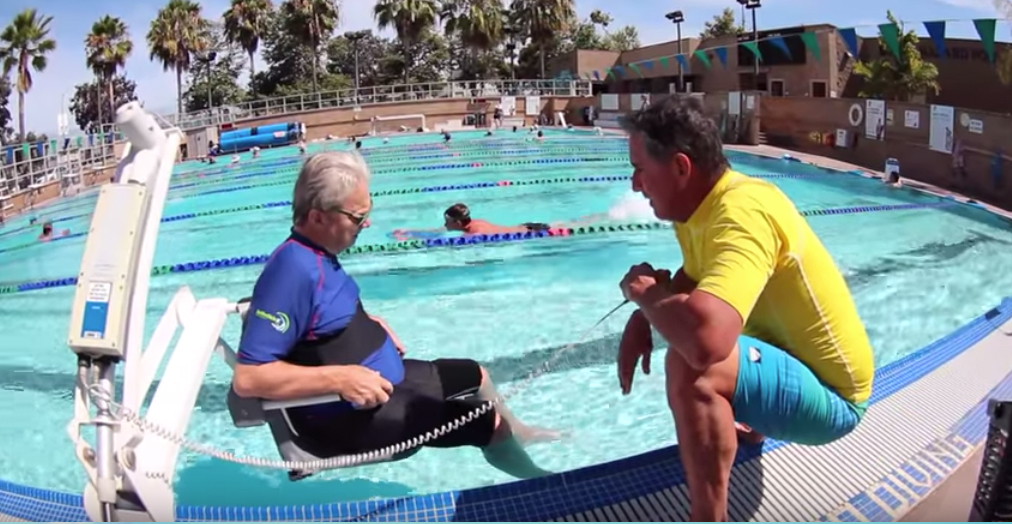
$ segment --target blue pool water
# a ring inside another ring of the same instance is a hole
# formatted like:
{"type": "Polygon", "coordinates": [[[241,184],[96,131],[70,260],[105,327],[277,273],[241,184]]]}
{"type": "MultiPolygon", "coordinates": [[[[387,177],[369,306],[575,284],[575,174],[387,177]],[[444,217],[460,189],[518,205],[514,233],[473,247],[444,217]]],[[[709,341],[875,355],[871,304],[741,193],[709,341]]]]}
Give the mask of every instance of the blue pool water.
{"type": "MultiPolygon", "coordinates": [[[[672,443],[675,439],[660,373],[638,379],[630,397],[619,395],[613,361],[624,314],[617,315],[582,342],[579,335],[621,300],[617,283],[629,266],[644,261],[675,270],[681,260],[671,231],[649,230],[409,252],[347,256],[345,266],[357,279],[370,312],[386,318],[415,358],[469,356],[484,363],[505,392],[560,348],[580,341],[553,368],[510,399],[514,412],[530,423],[571,431],[569,440],[530,449],[541,466],[559,471],[617,459],[672,443]]],[[[1012,285],[1003,263],[1012,244],[1009,223],[974,208],[956,207],[816,216],[808,218],[847,276],[881,364],[888,363],[944,335],[997,303],[1012,285]]],[[[0,420],[0,479],[77,493],[85,481],[63,429],[70,417],[74,361],[64,342],[73,287],[0,295],[4,332],[0,337],[0,411],[9,415],[0,420]]],[[[389,142],[367,138],[364,151],[374,169],[373,192],[416,187],[629,174],[624,140],[558,132],[539,144],[509,133],[489,139],[461,132],[449,149],[438,147],[439,135],[405,135],[389,142]],[[445,168],[462,162],[482,164],[477,167],[445,168]]],[[[476,449],[425,450],[409,461],[329,472],[292,484],[281,471],[250,469],[184,453],[175,484],[178,502],[190,504],[275,505],[349,500],[464,488],[511,480],[485,465],[476,449]]],[[[503,223],[566,221],[615,209],[617,202],[629,201],[628,181],[524,185],[376,196],[372,227],[360,235],[359,244],[387,243],[391,229],[439,227],[443,209],[454,202],[467,202],[476,216],[503,223]]],[[[200,184],[171,190],[166,216],[289,200],[298,160],[291,148],[267,151],[259,162],[245,161],[236,169],[194,164],[181,165],[173,185],[200,184]]],[[[285,238],[291,222],[288,206],[211,215],[163,223],[156,265],[267,253],[285,238]]],[[[937,198],[802,164],[735,155],[734,167],[751,175],[792,174],[798,178],[771,178],[803,211],[842,207],[938,202],[937,198]]],[[[79,237],[42,244],[33,242],[38,228],[26,228],[27,216],[0,228],[0,285],[75,275],[85,241],[79,237]]],[[[243,455],[277,458],[267,428],[233,428],[224,404],[230,376],[224,363],[213,361],[186,436],[243,455]]],[[[149,333],[178,287],[188,284],[198,297],[224,296],[235,300],[249,294],[260,267],[247,267],[153,277],[149,310],[149,333]]],[[[85,232],[94,192],[38,209],[38,217],[61,220],[57,228],[85,232]]],[[[311,150],[348,148],[344,142],[312,143],[311,150]]],[[[238,319],[230,319],[224,336],[237,341],[238,319]]]]}

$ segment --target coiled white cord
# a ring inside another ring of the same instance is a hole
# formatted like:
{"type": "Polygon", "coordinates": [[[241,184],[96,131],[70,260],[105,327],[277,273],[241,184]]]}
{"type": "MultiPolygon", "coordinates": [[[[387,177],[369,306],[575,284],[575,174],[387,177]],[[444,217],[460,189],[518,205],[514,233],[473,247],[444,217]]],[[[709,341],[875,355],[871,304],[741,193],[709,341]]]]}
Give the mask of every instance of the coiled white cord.
{"type": "MultiPolygon", "coordinates": [[[[480,417],[498,405],[526,388],[533,380],[547,372],[564,353],[585,342],[592,332],[628,302],[624,301],[605,315],[581,335],[578,341],[563,347],[532,372],[511,391],[483,404],[468,414],[427,433],[400,443],[372,451],[312,461],[288,461],[235,455],[231,452],[215,448],[209,445],[193,441],[164,427],[149,421],[135,412],[117,403],[96,385],[92,385],[87,389],[91,398],[108,402],[115,418],[133,425],[146,434],[161,438],[191,452],[234,463],[267,469],[320,471],[332,469],[344,468],[385,459],[423,445],[463,426],[480,417]]],[[[157,472],[144,472],[148,477],[161,479],[168,483],[165,474],[157,472]]]]}

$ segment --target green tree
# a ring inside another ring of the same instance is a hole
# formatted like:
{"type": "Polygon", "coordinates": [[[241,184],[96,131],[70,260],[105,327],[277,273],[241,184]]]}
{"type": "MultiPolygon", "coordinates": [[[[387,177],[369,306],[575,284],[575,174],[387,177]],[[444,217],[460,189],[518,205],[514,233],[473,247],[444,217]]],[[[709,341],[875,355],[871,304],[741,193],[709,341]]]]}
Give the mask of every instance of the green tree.
{"type": "Polygon", "coordinates": [[[10,132],[10,126],[12,119],[9,106],[10,98],[12,91],[11,85],[7,76],[0,76],[0,145],[5,145],[10,132]]]}
{"type": "Polygon", "coordinates": [[[385,79],[385,83],[390,84],[402,80],[408,83],[422,83],[444,81],[450,69],[451,57],[450,50],[447,40],[440,34],[430,30],[423,33],[409,44],[403,40],[397,39],[391,42],[391,53],[381,60],[381,70],[385,79]],[[412,57],[410,64],[404,61],[407,56],[412,57]]]}
{"type": "Polygon", "coordinates": [[[96,80],[76,85],[70,103],[70,110],[79,128],[87,133],[97,132],[105,126],[114,122],[114,113],[102,111],[103,99],[108,100],[108,95],[103,96],[103,91],[107,91],[109,82],[112,84],[114,96],[112,107],[115,107],[138,99],[135,95],[136,84],[122,75],[117,75],[109,81],[96,80]],[[106,89],[102,89],[105,83],[106,89]]]}
{"type": "Polygon", "coordinates": [[[152,22],[146,38],[150,53],[151,60],[160,62],[165,71],[173,70],[176,76],[177,98],[177,112],[183,114],[183,73],[189,71],[197,55],[206,51],[208,44],[209,22],[203,18],[200,4],[190,0],[169,0],[168,4],[160,9],[156,17],[152,22]]]}
{"type": "Polygon", "coordinates": [[[95,74],[99,84],[105,84],[107,107],[110,117],[108,122],[100,115],[106,109],[100,101],[97,106],[99,113],[97,121],[102,124],[111,123],[111,117],[115,112],[115,96],[113,79],[120,69],[125,67],[125,62],[132,52],[133,46],[126,24],[119,18],[105,15],[93,24],[90,32],[85,39],[86,63],[90,70],[95,74]]]}
{"type": "Polygon", "coordinates": [[[214,53],[214,60],[207,60],[208,56],[204,55],[204,62],[190,69],[184,100],[186,112],[192,112],[235,104],[245,99],[245,91],[237,84],[237,79],[246,66],[245,61],[245,51],[240,45],[231,43],[226,36],[226,31],[222,25],[212,25],[208,28],[206,53],[214,53]]]}
{"type": "Polygon", "coordinates": [[[708,21],[704,23],[704,28],[700,34],[700,39],[713,38],[725,36],[736,36],[743,33],[743,25],[737,24],[735,13],[732,8],[725,8],[721,13],[713,16],[712,20],[708,21]]]}
{"type": "Polygon", "coordinates": [[[878,58],[870,62],[858,61],[853,72],[865,80],[859,95],[863,97],[900,101],[909,101],[913,96],[924,95],[930,92],[937,94],[940,89],[937,79],[938,73],[936,66],[924,60],[917,47],[919,38],[914,31],[905,31],[903,25],[896,20],[891,11],[887,11],[887,17],[890,22],[899,25],[899,39],[900,59],[896,58],[889,50],[883,38],[879,37],[880,53],[878,58]]]}
{"type": "Polygon", "coordinates": [[[25,118],[25,96],[31,89],[33,85],[32,71],[43,72],[49,63],[46,55],[56,50],[56,41],[48,36],[53,17],[41,15],[32,7],[17,14],[11,23],[0,32],[0,64],[2,64],[2,76],[10,78],[10,73],[14,73],[14,85],[18,94],[18,105],[19,133],[22,138],[26,137],[25,118]]]}
{"type": "Polygon", "coordinates": [[[441,14],[446,36],[451,40],[459,41],[464,52],[461,62],[469,63],[472,70],[482,77],[488,78],[490,62],[481,58],[491,55],[505,39],[506,15],[501,0],[445,0],[441,14]]]}
{"type": "Polygon", "coordinates": [[[311,51],[311,61],[312,83],[314,91],[319,91],[319,57],[323,45],[331,38],[339,20],[339,9],[335,0],[286,0],[281,5],[285,30],[311,51]]]}
{"type": "Polygon", "coordinates": [[[316,88],[312,82],[314,57],[313,50],[306,46],[301,39],[290,33],[287,29],[292,23],[286,20],[284,12],[279,12],[271,20],[261,41],[261,55],[267,66],[266,70],[258,72],[251,80],[250,88],[253,94],[266,97],[311,93],[321,90],[329,90],[340,89],[348,85],[347,80],[340,76],[327,73],[319,75],[316,88]]]}
{"type": "Polygon", "coordinates": [[[537,50],[540,60],[540,78],[546,78],[546,65],[549,51],[554,47],[560,34],[570,30],[572,21],[576,20],[574,0],[512,0],[510,10],[514,17],[517,24],[522,30],[522,34],[529,38],[532,44],[537,50]]]}
{"type": "Polygon", "coordinates": [[[440,10],[435,0],[377,0],[374,10],[374,16],[380,30],[393,28],[396,32],[399,41],[397,46],[404,54],[401,64],[405,83],[409,83],[412,69],[419,58],[411,53],[416,50],[420,50],[423,40],[431,38],[431,30],[436,24],[440,10]]]}
{"type": "MultiPolygon", "coordinates": [[[[996,62],[996,71],[1002,84],[1007,86],[1012,85],[1012,50],[1007,46],[1003,46],[997,51],[996,62]]],[[[994,8],[1003,15],[1006,20],[1012,21],[1012,0],[994,0],[994,8]]]]}
{"type": "Polygon", "coordinates": [[[370,31],[360,31],[353,33],[348,33],[335,37],[329,42],[327,50],[327,71],[331,74],[341,75],[349,79],[353,79],[355,75],[355,47],[358,47],[358,55],[360,86],[365,87],[379,85],[386,80],[381,70],[381,62],[391,54],[391,44],[388,40],[378,37],[370,31]],[[353,44],[349,37],[359,37],[357,44],[353,44]]]}
{"type": "Polygon", "coordinates": [[[251,79],[256,74],[255,63],[255,55],[259,48],[260,42],[267,30],[273,14],[273,5],[270,0],[231,0],[231,5],[225,12],[223,16],[225,37],[229,43],[240,46],[248,55],[251,79]]]}

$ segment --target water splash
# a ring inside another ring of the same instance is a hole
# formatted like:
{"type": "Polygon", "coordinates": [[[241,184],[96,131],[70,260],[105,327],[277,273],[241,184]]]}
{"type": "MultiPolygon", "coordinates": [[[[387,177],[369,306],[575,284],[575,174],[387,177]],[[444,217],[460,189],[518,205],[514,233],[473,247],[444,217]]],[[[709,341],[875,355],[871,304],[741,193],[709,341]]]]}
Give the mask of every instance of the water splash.
{"type": "Polygon", "coordinates": [[[627,191],[608,209],[608,216],[610,220],[633,221],[650,221],[657,220],[651,207],[648,200],[640,194],[632,191],[627,191]]]}

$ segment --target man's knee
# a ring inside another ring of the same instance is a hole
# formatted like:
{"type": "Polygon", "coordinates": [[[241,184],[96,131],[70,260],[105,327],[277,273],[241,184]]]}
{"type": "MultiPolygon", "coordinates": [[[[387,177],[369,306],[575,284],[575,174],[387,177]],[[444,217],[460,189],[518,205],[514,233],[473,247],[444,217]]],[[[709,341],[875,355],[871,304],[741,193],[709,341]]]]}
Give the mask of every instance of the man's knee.
{"type": "Polygon", "coordinates": [[[682,400],[692,399],[705,402],[723,398],[729,401],[733,398],[737,376],[738,353],[736,348],[726,360],[703,370],[695,369],[675,348],[669,348],[666,355],[665,368],[669,403],[669,407],[675,409],[675,404],[682,400]]]}

